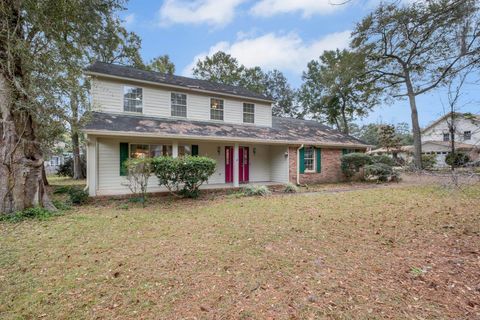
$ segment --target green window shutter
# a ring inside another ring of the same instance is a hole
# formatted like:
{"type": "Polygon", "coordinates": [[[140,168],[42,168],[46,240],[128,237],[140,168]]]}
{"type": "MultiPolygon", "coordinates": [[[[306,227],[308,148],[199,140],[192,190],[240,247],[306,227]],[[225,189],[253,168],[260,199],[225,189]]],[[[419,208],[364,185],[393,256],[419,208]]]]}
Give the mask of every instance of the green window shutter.
{"type": "Polygon", "coordinates": [[[304,154],[304,148],[303,148],[299,150],[299,157],[300,165],[299,170],[302,175],[305,171],[304,154]]]}
{"type": "Polygon", "coordinates": [[[342,155],[345,155],[349,153],[348,149],[342,149],[342,155]]]}
{"type": "Polygon", "coordinates": [[[191,155],[194,156],[198,156],[199,152],[199,150],[198,145],[192,145],[191,148],[191,155]]]}
{"type": "Polygon", "coordinates": [[[124,163],[128,158],[128,153],[129,155],[128,148],[128,143],[120,143],[120,176],[126,176],[127,171],[124,163]]]}
{"type": "Polygon", "coordinates": [[[321,171],[321,148],[317,148],[316,151],[316,169],[317,173],[320,173],[321,171]]]}

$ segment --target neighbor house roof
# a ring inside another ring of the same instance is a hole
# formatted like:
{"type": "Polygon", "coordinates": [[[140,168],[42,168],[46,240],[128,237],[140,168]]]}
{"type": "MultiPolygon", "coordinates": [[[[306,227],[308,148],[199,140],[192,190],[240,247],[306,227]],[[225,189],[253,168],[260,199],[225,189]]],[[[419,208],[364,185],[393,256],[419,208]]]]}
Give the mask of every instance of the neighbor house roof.
{"type": "Polygon", "coordinates": [[[89,120],[84,128],[84,132],[91,134],[123,136],[152,137],[163,137],[205,140],[246,141],[261,143],[306,144],[330,146],[347,146],[365,148],[369,145],[356,138],[343,134],[338,131],[314,121],[287,118],[273,117],[273,127],[223,123],[166,118],[96,112],[92,112],[87,116],[89,120]]]}
{"type": "MultiPolygon", "coordinates": [[[[368,152],[369,153],[373,154],[377,153],[400,152],[413,153],[414,149],[413,145],[409,145],[405,146],[401,146],[397,148],[390,148],[387,152],[387,148],[382,148],[374,149],[368,152]]],[[[427,140],[429,141],[424,141],[422,142],[422,146],[424,146],[428,144],[432,144],[444,147],[446,147],[450,148],[451,146],[451,142],[449,141],[439,141],[427,140]]],[[[455,142],[455,148],[458,150],[471,150],[475,148],[475,146],[471,144],[468,144],[459,142],[455,142]]]]}
{"type": "MultiPolygon", "coordinates": [[[[480,122],[480,115],[469,113],[458,113],[458,112],[454,115],[458,118],[463,118],[471,120],[476,122],[480,122]]],[[[422,129],[422,133],[426,131],[443,121],[450,117],[452,113],[451,112],[435,120],[426,127],[422,129]]]]}
{"type": "Polygon", "coordinates": [[[174,75],[167,74],[151,71],[147,71],[131,67],[108,63],[98,62],[98,61],[85,69],[85,73],[89,75],[93,75],[134,80],[167,86],[184,88],[192,91],[214,93],[248,98],[256,100],[261,100],[267,102],[272,102],[271,98],[264,95],[256,93],[242,87],[229,85],[203,80],[174,75]]]}

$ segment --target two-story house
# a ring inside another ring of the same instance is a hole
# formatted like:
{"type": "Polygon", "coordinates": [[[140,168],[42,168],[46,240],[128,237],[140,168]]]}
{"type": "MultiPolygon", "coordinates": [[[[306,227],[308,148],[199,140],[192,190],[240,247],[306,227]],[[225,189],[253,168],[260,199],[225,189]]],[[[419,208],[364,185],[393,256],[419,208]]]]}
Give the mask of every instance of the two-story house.
{"type": "Polygon", "coordinates": [[[427,154],[435,154],[437,161],[436,167],[446,166],[445,159],[447,154],[451,152],[451,140],[450,125],[453,125],[455,143],[455,147],[458,152],[462,152],[468,154],[472,160],[479,158],[480,142],[480,116],[468,113],[455,113],[453,119],[453,124],[451,114],[449,113],[433,122],[422,130],[422,153],[427,154]]]}
{"type": "MultiPolygon", "coordinates": [[[[284,184],[289,182],[302,184],[339,181],[343,179],[340,163],[341,155],[352,150],[365,151],[367,144],[314,121],[272,117],[272,99],[243,88],[184,77],[140,70],[135,68],[96,62],[84,71],[91,79],[91,93],[92,111],[89,115],[89,123],[82,129],[87,136],[87,183],[90,196],[130,193],[122,183],[125,179],[124,161],[129,157],[148,156],[169,156],[176,157],[188,154],[206,156],[217,161],[216,171],[203,188],[215,188],[236,187],[244,183],[284,184]]],[[[152,176],[149,186],[150,193],[164,191],[158,184],[156,176],[152,176]]]]}

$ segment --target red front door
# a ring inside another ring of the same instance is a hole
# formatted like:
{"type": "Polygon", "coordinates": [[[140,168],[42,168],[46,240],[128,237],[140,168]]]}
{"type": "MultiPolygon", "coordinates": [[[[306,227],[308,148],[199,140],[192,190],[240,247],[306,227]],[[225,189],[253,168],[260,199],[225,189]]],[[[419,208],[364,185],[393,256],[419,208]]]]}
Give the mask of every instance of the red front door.
{"type": "Polygon", "coordinates": [[[249,147],[239,147],[239,182],[242,183],[248,183],[249,179],[249,147]]]}
{"type": "Polygon", "coordinates": [[[226,146],[225,149],[225,182],[228,183],[232,183],[233,181],[233,162],[234,164],[233,157],[233,151],[234,151],[232,146],[226,146]]]}

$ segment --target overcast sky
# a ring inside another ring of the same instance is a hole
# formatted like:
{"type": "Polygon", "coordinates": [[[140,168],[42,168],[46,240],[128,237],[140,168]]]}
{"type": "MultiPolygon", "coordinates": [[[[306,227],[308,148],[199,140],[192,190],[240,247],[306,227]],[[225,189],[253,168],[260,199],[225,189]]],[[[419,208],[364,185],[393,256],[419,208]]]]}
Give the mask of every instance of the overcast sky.
{"type": "MultiPolygon", "coordinates": [[[[348,47],[350,34],[358,21],[375,7],[377,0],[354,0],[346,5],[334,5],[341,0],[168,0],[161,2],[146,0],[131,0],[122,16],[128,29],[140,35],[142,39],[142,57],[147,61],[158,55],[168,54],[176,65],[176,74],[190,76],[192,67],[198,59],[221,50],[231,54],[247,67],[258,66],[265,70],[279,69],[286,75],[293,86],[298,88],[301,84],[301,76],[308,62],[319,57],[324,50],[348,47]]],[[[447,101],[445,90],[437,90],[417,99],[421,126],[424,126],[444,113],[443,103],[447,101]]],[[[407,101],[400,101],[390,106],[381,106],[360,122],[382,122],[395,123],[404,121],[410,123],[410,111],[407,101]]],[[[462,111],[480,113],[480,88],[473,84],[467,84],[462,99],[462,111]]],[[[479,79],[478,75],[473,75],[469,82],[479,79]]]]}

